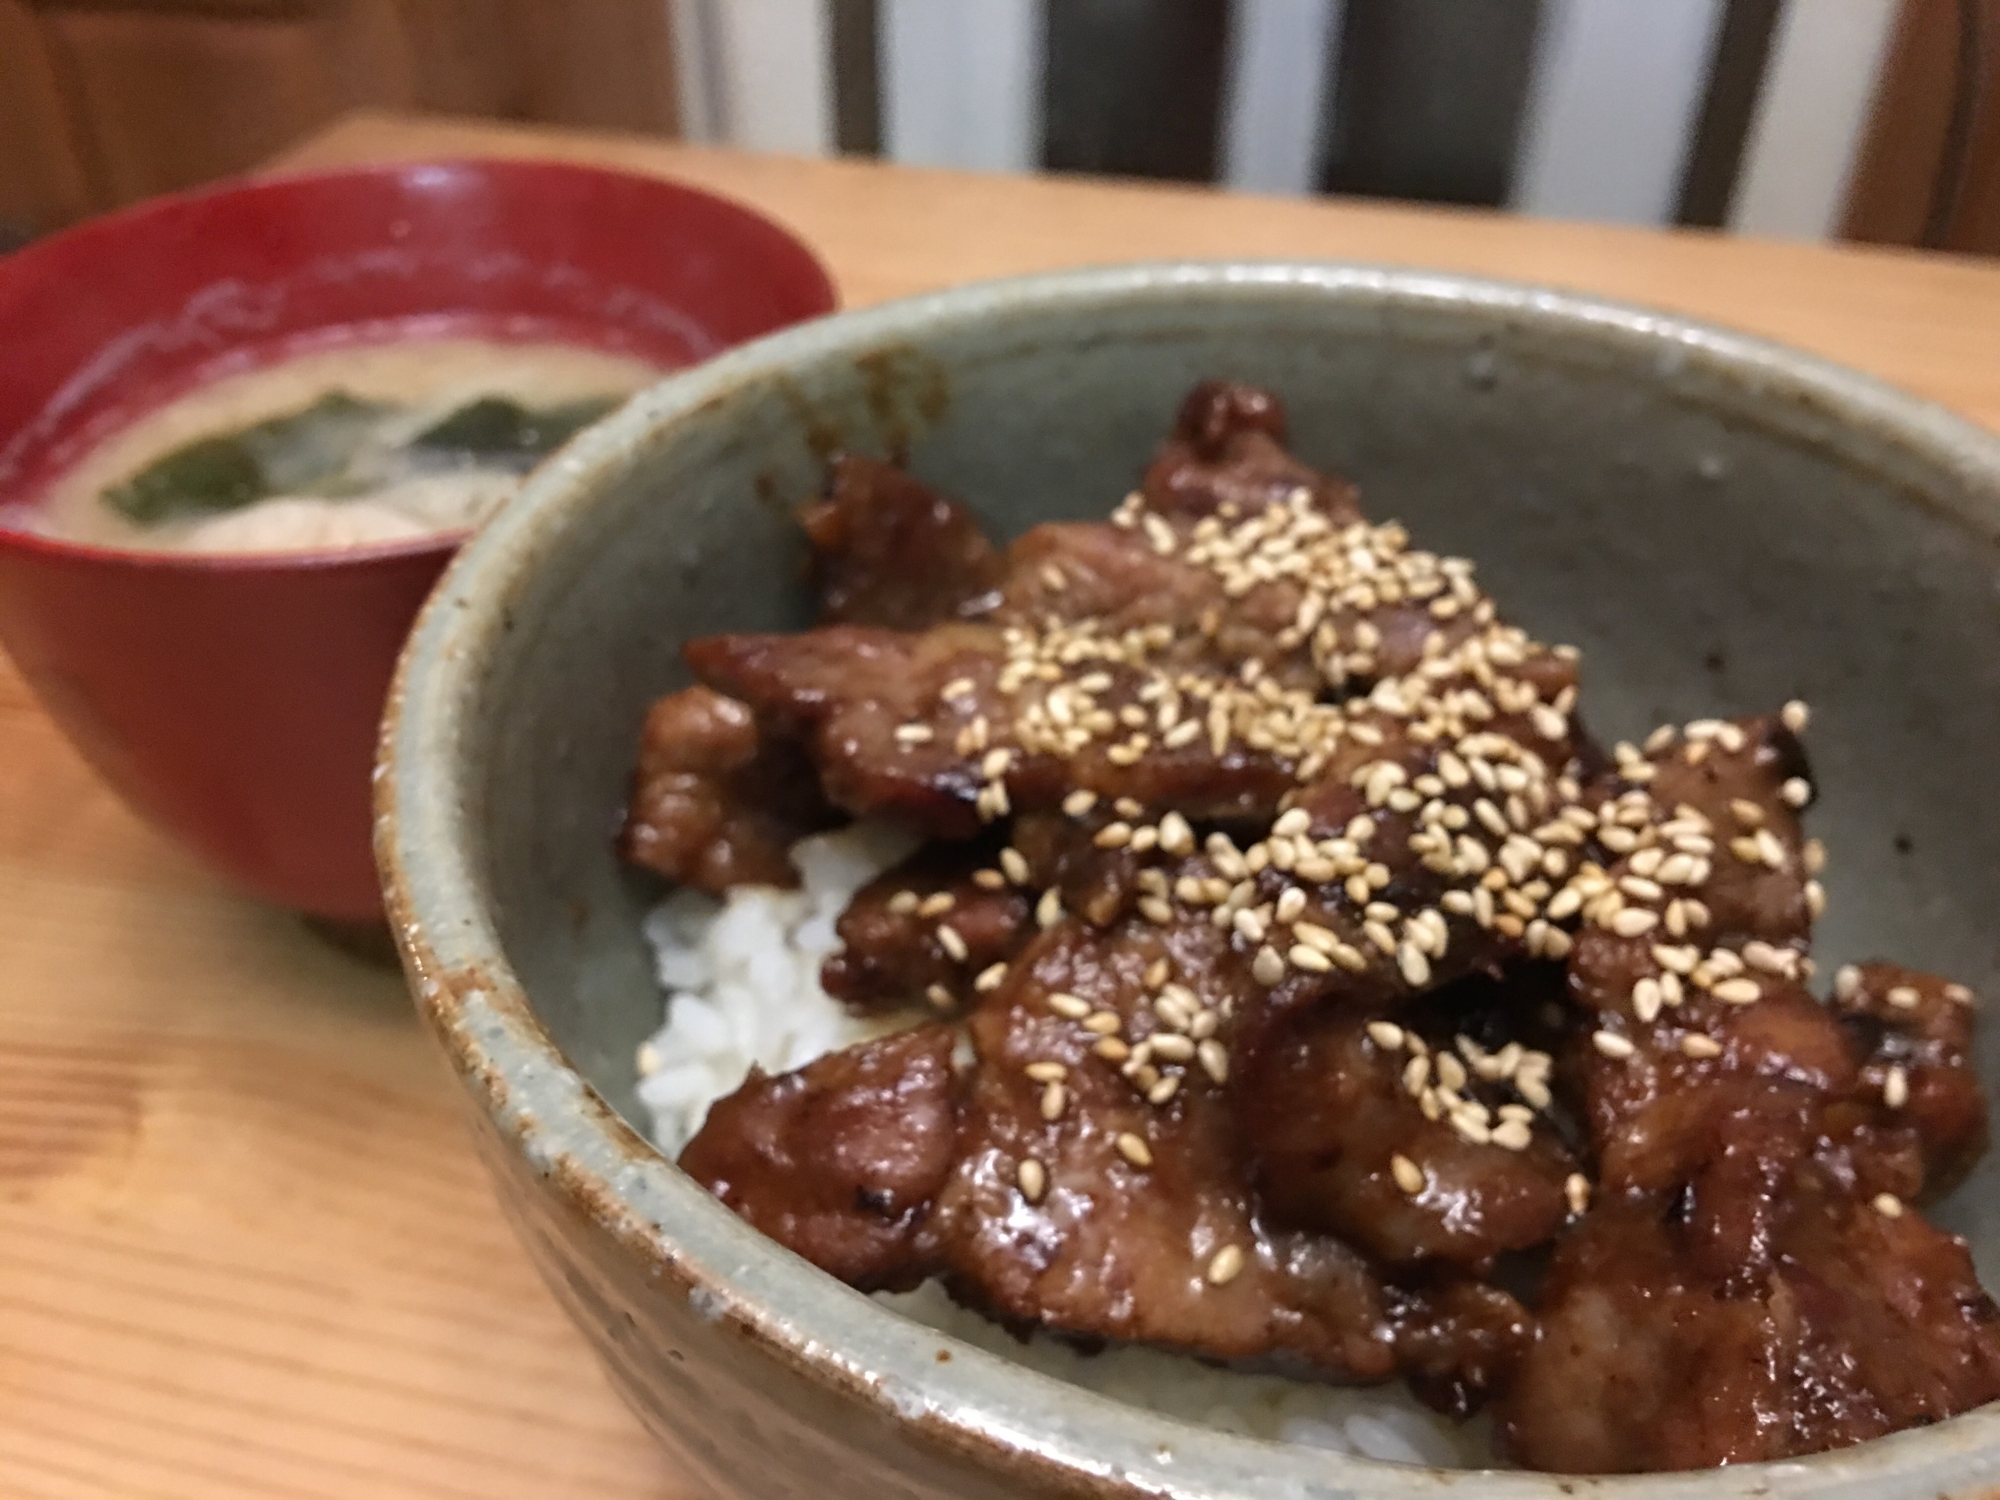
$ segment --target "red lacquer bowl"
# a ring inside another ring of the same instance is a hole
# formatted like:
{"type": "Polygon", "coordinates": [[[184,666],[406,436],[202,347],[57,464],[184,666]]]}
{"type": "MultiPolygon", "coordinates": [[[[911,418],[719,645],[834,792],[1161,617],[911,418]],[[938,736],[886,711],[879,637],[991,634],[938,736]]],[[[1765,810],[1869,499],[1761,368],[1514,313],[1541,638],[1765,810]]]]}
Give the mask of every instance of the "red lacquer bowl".
{"type": "Polygon", "coordinates": [[[680,366],[835,307],[835,289],[810,250],[770,221],[725,200],[661,180],[561,164],[491,161],[403,165],[257,181],[151,202],[50,238],[0,261],[0,508],[0,642],[77,747],[132,806],[256,896],[323,917],[368,920],[380,912],[370,845],[369,780],[376,730],[393,664],[411,619],[460,539],[452,536],[354,551],[230,557],[137,553],[58,542],[5,523],[84,450],[142,411],[216,373],[329,342],[431,332],[574,341],[680,366]]]}

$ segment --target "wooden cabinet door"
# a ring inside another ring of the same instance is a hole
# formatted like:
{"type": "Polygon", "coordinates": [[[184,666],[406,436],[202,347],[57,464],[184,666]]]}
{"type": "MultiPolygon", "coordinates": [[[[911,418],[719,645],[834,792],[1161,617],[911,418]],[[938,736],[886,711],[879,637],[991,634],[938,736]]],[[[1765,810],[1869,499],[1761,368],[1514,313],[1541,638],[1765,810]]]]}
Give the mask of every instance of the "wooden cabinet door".
{"type": "Polygon", "coordinates": [[[678,133],[667,0],[0,0],[0,232],[46,229],[93,211],[244,170],[348,109],[373,106],[440,110],[517,120],[678,133]]]}

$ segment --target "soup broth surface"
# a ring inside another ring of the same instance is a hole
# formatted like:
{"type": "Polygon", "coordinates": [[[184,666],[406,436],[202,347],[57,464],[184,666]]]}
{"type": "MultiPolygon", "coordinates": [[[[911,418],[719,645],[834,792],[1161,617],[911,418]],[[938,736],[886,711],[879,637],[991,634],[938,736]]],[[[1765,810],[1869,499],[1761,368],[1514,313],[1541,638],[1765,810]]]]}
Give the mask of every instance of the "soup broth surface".
{"type": "Polygon", "coordinates": [[[569,344],[437,338],[317,350],[214,379],[148,411],[92,449],[48,488],[29,523],[43,533],[94,545],[142,550],[268,552],[374,545],[472,529],[504,503],[530,468],[564,439],[663,373],[645,360],[569,344]]]}

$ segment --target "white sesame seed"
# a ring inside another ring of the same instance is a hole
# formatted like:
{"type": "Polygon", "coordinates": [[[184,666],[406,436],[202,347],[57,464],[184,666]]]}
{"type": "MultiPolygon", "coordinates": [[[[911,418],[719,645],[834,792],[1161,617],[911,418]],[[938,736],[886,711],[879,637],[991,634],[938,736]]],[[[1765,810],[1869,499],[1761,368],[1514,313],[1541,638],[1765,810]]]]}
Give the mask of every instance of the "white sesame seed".
{"type": "Polygon", "coordinates": [[[1083,1019],[1080,1024],[1084,1030],[1099,1036],[1116,1034],[1122,1030],[1123,1022],[1117,1012],[1106,1009],[1094,1011],[1083,1019]]]}
{"type": "Polygon", "coordinates": [[[1293,944],[1286,954],[1287,961],[1294,967],[1310,973],[1326,973],[1333,967],[1333,959],[1321,950],[1305,944],[1293,944]]]}
{"type": "Polygon", "coordinates": [[[1894,1219],[1899,1218],[1903,1212],[1903,1205],[1900,1199],[1892,1194],[1885,1192],[1877,1195],[1872,1201],[1872,1205],[1877,1212],[1885,1218],[1894,1219]]]}
{"type": "Polygon", "coordinates": [[[1557,892],[1545,909],[1546,916],[1552,921],[1560,921],[1576,914],[1580,909],[1584,899],[1582,894],[1573,884],[1557,892]]]}
{"type": "Polygon", "coordinates": [[[1399,1050],[1403,1047],[1405,1036],[1404,1029],[1393,1022],[1378,1020],[1367,1023],[1366,1030],[1370,1038],[1379,1046],[1387,1050],[1399,1050]]]}
{"type": "Polygon", "coordinates": [[[1620,937],[1633,938],[1642,936],[1653,929],[1659,921],[1658,913],[1640,908],[1626,907],[1614,913],[1609,924],[1610,929],[1620,937]]]}
{"type": "Polygon", "coordinates": [[[1392,1176],[1399,1189],[1407,1195],[1414,1196],[1423,1191],[1427,1180],[1424,1171],[1407,1156],[1397,1153],[1392,1156],[1390,1164],[1392,1176]]]}
{"type": "Polygon", "coordinates": [[[1448,1052],[1438,1052],[1438,1087],[1451,1089],[1454,1094],[1466,1086],[1466,1065],[1448,1052]]]}
{"type": "Polygon", "coordinates": [[[1052,1011],[1065,1018],[1079,1021],[1091,1014],[1092,1008],[1088,1003],[1075,995],[1064,992],[1051,992],[1047,997],[1047,1004],[1052,1011]]]}
{"type": "Polygon", "coordinates": [[[1415,1055],[1405,1064],[1402,1075],[1402,1080],[1405,1091],[1414,1097],[1423,1092],[1428,1081],[1431,1068],[1430,1057],[1423,1055],[1415,1055]]]}
{"type": "Polygon", "coordinates": [[[1892,1066],[1886,1073],[1883,1088],[1883,1097],[1885,1105],[1892,1109],[1900,1109],[1907,1103],[1909,1095],[1908,1079],[1905,1070],[1899,1066],[1892,1066]]]}
{"type": "Polygon", "coordinates": [[[1022,1160],[1017,1167],[1016,1180],[1023,1197],[1030,1203],[1039,1203],[1045,1195],[1047,1184],[1047,1173],[1043,1163],[1031,1157],[1022,1160]]]}
{"type": "Polygon", "coordinates": [[[1634,1055],[1636,1049],[1633,1043],[1624,1036],[1604,1030],[1598,1030],[1592,1034],[1592,1044],[1599,1053],[1610,1059],[1619,1060],[1627,1059],[1634,1055]]]}
{"type": "Polygon", "coordinates": [[[1116,1138],[1114,1143],[1120,1155],[1130,1164],[1141,1169],[1148,1168],[1153,1164],[1153,1155],[1145,1140],[1132,1132],[1122,1132],[1116,1138]]]}
{"type": "Polygon", "coordinates": [[[1228,1075],[1228,1053],[1221,1043],[1211,1038],[1200,1041],[1196,1048],[1197,1060],[1209,1078],[1218,1085],[1226,1082],[1228,1075]]]}
{"type": "Polygon", "coordinates": [[[963,937],[949,924],[940,924],[936,930],[936,936],[940,945],[955,962],[964,962],[969,955],[969,949],[963,937]]]}
{"type": "Polygon", "coordinates": [[[1475,1110],[1478,1106],[1456,1108],[1450,1112],[1448,1119],[1453,1131],[1470,1143],[1482,1145],[1490,1142],[1490,1128],[1475,1110]]]}
{"type": "Polygon", "coordinates": [[[1405,981],[1414,988],[1423,988],[1429,983],[1431,976],[1431,967],[1428,959],[1418,947],[1411,943],[1403,943],[1396,954],[1399,969],[1405,981]]]}
{"type": "Polygon", "coordinates": [[[1919,1006],[1921,998],[1919,992],[1912,986],[1896,986],[1889,989],[1885,998],[1891,1007],[1904,1010],[1912,1010],[1919,1006]]]}
{"type": "Polygon", "coordinates": [[[1176,1062],[1187,1062],[1195,1056],[1195,1042],[1189,1037],[1175,1032],[1157,1032],[1148,1038],[1153,1056],[1176,1062]]]}
{"type": "Polygon", "coordinates": [[[1720,1056],[1723,1050],[1720,1044],[1706,1034],[1690,1032],[1681,1037],[1679,1045],[1681,1051],[1684,1055],[1694,1059],[1706,1059],[1720,1056]]]}
{"type": "Polygon", "coordinates": [[[1304,808],[1293,808],[1282,814],[1272,825],[1272,833],[1284,837],[1292,837],[1306,833],[1311,823],[1310,815],[1304,808]]]}
{"type": "Polygon", "coordinates": [[[1283,979],[1285,971],[1285,961],[1275,950],[1267,945],[1259,948],[1253,961],[1252,972],[1257,982],[1267,987],[1274,986],[1283,979]]]}
{"type": "Polygon", "coordinates": [[[1572,1173],[1565,1179],[1564,1190],[1567,1203],[1572,1216],[1580,1216],[1588,1210],[1591,1196],[1590,1182],[1580,1173],[1572,1173]]]}
{"type": "Polygon", "coordinates": [[[1754,1003],[1761,997],[1762,989],[1756,980],[1745,977],[1734,977],[1718,981],[1710,989],[1716,999],[1732,1005],[1746,1005],[1754,1003]]]}
{"type": "Polygon", "coordinates": [[[1241,1249],[1233,1244],[1220,1249],[1211,1259],[1206,1269],[1206,1279],[1211,1285],[1222,1286],[1227,1284],[1239,1275],[1245,1265],[1245,1258],[1241,1249]]]}
{"type": "Polygon", "coordinates": [[[1640,1021],[1649,1023],[1657,1017],[1663,1005],[1663,996],[1658,980],[1647,976],[1636,982],[1630,995],[1634,1012],[1640,1021]]]}
{"type": "Polygon", "coordinates": [[[1531,1126],[1521,1119],[1508,1119],[1490,1130],[1490,1142],[1509,1150],[1520,1151],[1528,1147],[1532,1139],[1531,1126]]]}
{"type": "Polygon", "coordinates": [[[1699,951],[1690,946],[1656,944],[1651,947],[1651,955],[1661,967],[1675,974],[1684,975],[1692,973],[1700,958],[1699,951]]]}
{"type": "Polygon", "coordinates": [[[1039,1113],[1044,1120],[1052,1123],[1061,1117],[1066,1107],[1068,1098],[1066,1087],[1059,1081],[1051,1081],[1045,1085],[1039,1100],[1039,1113]]]}
{"type": "Polygon", "coordinates": [[[1785,728],[1794,734],[1803,733],[1809,724],[1810,710],[1805,702],[1796,699],[1787,702],[1780,711],[1780,719],[1785,728]]]}

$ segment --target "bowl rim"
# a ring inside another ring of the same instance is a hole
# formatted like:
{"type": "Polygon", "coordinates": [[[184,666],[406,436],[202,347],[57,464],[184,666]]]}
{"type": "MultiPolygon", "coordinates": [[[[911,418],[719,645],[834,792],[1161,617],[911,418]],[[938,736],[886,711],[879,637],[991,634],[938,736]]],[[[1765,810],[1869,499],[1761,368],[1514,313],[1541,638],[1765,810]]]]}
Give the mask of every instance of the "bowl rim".
{"type": "MultiPolygon", "coordinates": [[[[217,201],[345,183],[383,181],[398,183],[443,174],[453,179],[553,179],[642,184],[669,197],[707,200],[761,224],[786,244],[813,281],[811,289],[825,317],[840,310],[839,288],[826,262],[806,236],[773,215],[735,197],[658,172],[544,156],[448,155],[315,168],[280,169],[235,175],[190,188],[153,195],[33,239],[0,262],[0,279],[39,273],[44,258],[87,254],[93,244],[126,239],[161,217],[217,201]]],[[[10,525],[0,516],[0,547],[43,559],[93,563],[102,566],[238,574],[354,567],[452,553],[473,533],[471,527],[352,547],[328,546],[295,550],[215,553],[129,548],[79,541],[10,525]]]]}
{"type": "Polygon", "coordinates": [[[1585,1478],[1510,1470],[1415,1468],[1212,1431],[1064,1384],[880,1309],[741,1222],[645,1141],[570,1065],[507,964],[480,869],[481,841],[455,784],[473,754],[464,715],[506,633],[500,621],[518,582],[639,445],[658,441],[791,367],[915,341],[930,331],[1029,310],[1085,312],[1139,301],[1323,298],[1352,304],[1486,315],[1624,352],[1666,356],[1753,384],[1762,399],[1804,402],[1954,475],[1964,496],[1944,502],[1950,515],[1990,537],[2000,530],[2000,437],[1937,405],[1816,355],[1670,313],[1566,290],[1459,274],[1344,262],[1232,260],[1163,262],[1044,273],[965,285],[818,320],[753,342],[655,386],[564,450],[452,563],[409,637],[390,696],[376,773],[377,854],[390,920],[416,1003],[476,1106],[551,1192],[617,1242],[667,1296],[678,1283],[700,1317],[725,1322],[770,1359],[937,1449],[1025,1485],[1106,1497],[1162,1494],[1206,1500],[1242,1495],[1245,1475],[1273,1494],[1387,1500],[1418,1483],[1501,1500],[1551,1500],[1573,1494],[1684,1500],[1697,1496],[1861,1497],[1930,1494],[2000,1477],[2000,1401],[1937,1424],[1805,1459],[1685,1473],[1585,1478]]]}

